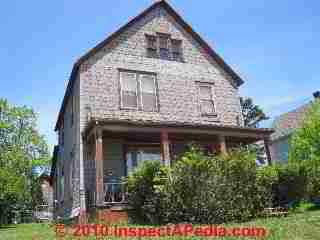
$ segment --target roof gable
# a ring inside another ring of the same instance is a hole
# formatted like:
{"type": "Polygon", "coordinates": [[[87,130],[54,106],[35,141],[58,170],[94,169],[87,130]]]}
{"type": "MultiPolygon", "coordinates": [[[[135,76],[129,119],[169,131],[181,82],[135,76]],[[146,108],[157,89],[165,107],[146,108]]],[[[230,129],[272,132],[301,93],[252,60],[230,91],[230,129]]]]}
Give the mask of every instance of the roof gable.
{"type": "Polygon", "coordinates": [[[230,75],[235,82],[238,87],[243,83],[243,80],[233,71],[229,65],[227,65],[221,57],[200,37],[200,35],[195,32],[190,25],[186,23],[178,13],[164,0],[160,0],[155,2],[141,13],[108,37],[86,53],[76,61],[73,67],[68,84],[66,91],[60,110],[57,122],[55,128],[56,132],[60,126],[65,109],[68,99],[71,94],[73,87],[79,68],[79,66],[99,51],[105,46],[117,37],[123,32],[149,13],[154,9],[160,6],[164,8],[174,19],[177,22],[183,27],[185,31],[189,33],[202,47],[208,54],[224,71],[230,75]]]}

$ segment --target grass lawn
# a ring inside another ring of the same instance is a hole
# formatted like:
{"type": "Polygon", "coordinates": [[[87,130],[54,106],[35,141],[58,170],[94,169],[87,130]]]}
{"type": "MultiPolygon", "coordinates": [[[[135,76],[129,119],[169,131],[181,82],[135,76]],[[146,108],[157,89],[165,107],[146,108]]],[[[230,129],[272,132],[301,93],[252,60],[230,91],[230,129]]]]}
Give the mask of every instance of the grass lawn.
{"type": "MultiPolygon", "coordinates": [[[[239,227],[263,227],[268,231],[268,235],[265,237],[259,237],[255,238],[249,237],[197,237],[196,236],[190,237],[182,237],[178,236],[172,237],[162,237],[157,239],[171,239],[175,240],[182,239],[263,239],[286,240],[301,240],[320,239],[320,210],[316,210],[314,211],[309,211],[302,213],[291,214],[287,217],[275,218],[263,218],[240,224],[227,224],[222,226],[226,228],[239,227]]],[[[46,223],[36,223],[32,224],[26,224],[14,225],[4,228],[0,228],[0,240],[23,240],[62,239],[97,239],[92,232],[91,237],[81,237],[67,236],[63,238],[58,238],[54,231],[54,227],[46,223]]],[[[120,239],[119,237],[107,237],[101,238],[100,239],[120,239]]],[[[151,237],[145,238],[131,238],[127,237],[122,239],[151,239],[151,237]]]]}

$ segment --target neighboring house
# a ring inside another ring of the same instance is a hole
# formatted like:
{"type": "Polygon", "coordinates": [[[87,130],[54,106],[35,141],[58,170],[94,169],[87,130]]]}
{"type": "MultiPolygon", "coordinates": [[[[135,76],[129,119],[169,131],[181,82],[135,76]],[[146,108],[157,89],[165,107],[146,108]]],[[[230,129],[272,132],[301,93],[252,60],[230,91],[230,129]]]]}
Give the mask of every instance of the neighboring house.
{"type": "Polygon", "coordinates": [[[170,165],[185,150],[188,143],[195,142],[202,146],[207,152],[226,152],[228,148],[263,140],[268,150],[268,138],[274,130],[249,128],[243,126],[238,90],[243,81],[225,62],[180,16],[166,1],[157,1],[83,56],[74,64],[55,128],[58,133],[59,145],[55,148],[51,175],[54,180],[54,193],[56,205],[56,216],[65,217],[74,217],[92,208],[106,209],[117,204],[126,204],[125,182],[120,180],[145,160],[159,160],[164,164],[170,165]]]}
{"type": "MultiPolygon", "coordinates": [[[[274,161],[282,163],[287,163],[288,159],[289,147],[290,139],[295,130],[295,129],[299,128],[311,103],[308,103],[303,105],[292,111],[283,114],[275,118],[272,124],[272,128],[276,131],[271,135],[270,148],[271,158],[273,162],[274,161]]],[[[318,91],[313,94],[315,99],[320,99],[320,92],[318,91]]]]}

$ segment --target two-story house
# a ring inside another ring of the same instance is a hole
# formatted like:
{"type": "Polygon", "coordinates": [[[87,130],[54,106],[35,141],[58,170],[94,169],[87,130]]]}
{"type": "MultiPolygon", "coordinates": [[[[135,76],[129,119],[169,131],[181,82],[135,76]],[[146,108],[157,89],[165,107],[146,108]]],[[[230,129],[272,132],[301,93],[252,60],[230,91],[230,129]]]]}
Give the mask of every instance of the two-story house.
{"type": "Polygon", "coordinates": [[[196,142],[209,152],[226,152],[228,148],[243,144],[247,144],[263,139],[268,150],[268,138],[273,130],[247,128],[243,126],[238,90],[243,81],[225,62],[181,17],[165,0],[153,2],[154,3],[84,55],[74,64],[55,128],[59,136],[59,145],[57,150],[52,174],[55,181],[55,191],[57,214],[65,217],[78,215],[80,211],[85,211],[90,208],[107,208],[117,203],[126,203],[125,185],[120,179],[145,160],[159,160],[169,165],[183,152],[189,142],[196,142]]]}

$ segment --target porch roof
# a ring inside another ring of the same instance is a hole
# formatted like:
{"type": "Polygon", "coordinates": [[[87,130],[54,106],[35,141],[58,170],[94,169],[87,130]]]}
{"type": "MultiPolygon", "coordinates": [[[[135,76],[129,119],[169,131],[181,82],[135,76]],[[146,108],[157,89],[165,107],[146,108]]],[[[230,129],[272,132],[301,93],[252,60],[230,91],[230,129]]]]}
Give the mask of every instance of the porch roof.
{"type": "Polygon", "coordinates": [[[235,126],[220,125],[206,124],[195,123],[161,122],[145,121],[139,120],[140,121],[126,120],[104,119],[91,119],[87,124],[82,134],[83,137],[87,137],[96,126],[100,127],[103,131],[114,132],[158,133],[156,132],[166,131],[173,134],[183,134],[204,135],[208,136],[213,135],[222,135],[226,137],[243,139],[245,142],[249,143],[269,137],[274,131],[273,129],[265,128],[254,128],[235,126]]]}

